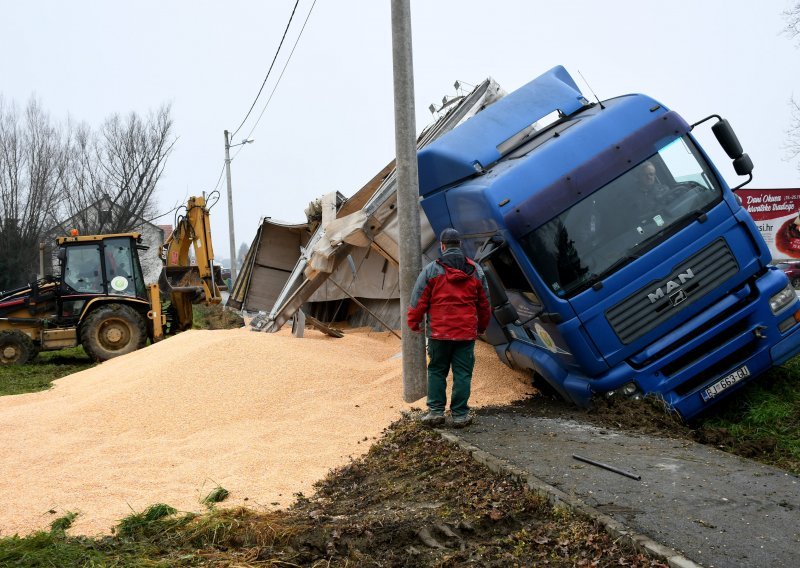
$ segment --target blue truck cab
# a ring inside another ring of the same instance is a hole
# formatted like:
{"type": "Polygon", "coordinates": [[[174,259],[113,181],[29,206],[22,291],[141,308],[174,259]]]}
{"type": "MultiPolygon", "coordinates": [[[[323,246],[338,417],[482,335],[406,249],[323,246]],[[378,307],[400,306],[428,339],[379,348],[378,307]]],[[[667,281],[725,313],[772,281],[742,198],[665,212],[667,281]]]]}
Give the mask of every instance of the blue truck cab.
{"type": "MultiPolygon", "coordinates": [[[[755,224],[692,135],[693,126],[654,99],[637,93],[590,104],[563,67],[557,67],[498,101],[421,150],[418,155],[421,206],[436,234],[449,225],[463,234],[465,252],[483,266],[489,282],[494,318],[485,336],[503,362],[543,382],[568,400],[586,407],[597,394],[640,397],[656,393],[688,420],[771,368],[800,352],[800,304],[784,273],[769,267],[770,253],[755,224]]],[[[752,165],[724,119],[712,128],[741,175],[750,175],[752,165]]]]}

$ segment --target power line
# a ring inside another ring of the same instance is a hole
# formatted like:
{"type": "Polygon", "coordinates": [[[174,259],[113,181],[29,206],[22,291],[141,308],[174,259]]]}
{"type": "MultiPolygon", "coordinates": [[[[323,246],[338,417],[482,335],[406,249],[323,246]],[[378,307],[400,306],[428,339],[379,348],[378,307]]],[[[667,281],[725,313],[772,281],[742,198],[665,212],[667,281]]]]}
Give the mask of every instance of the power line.
{"type": "Polygon", "coordinates": [[[296,0],[294,7],[278,47],[262,84],[251,106],[243,120],[231,136],[232,139],[236,135],[250,115],[260,96],[276,61],[286,36],[292,21],[300,0],[296,0]]]}
{"type": "Polygon", "coordinates": [[[216,191],[219,187],[223,174],[225,170],[225,165],[224,162],[217,181],[212,191],[216,191]]]}
{"type": "Polygon", "coordinates": [[[314,0],[301,29],[297,37],[290,53],[273,88],[265,104],[254,125],[248,134],[246,138],[250,138],[250,137],[258,125],[266,110],[283,76],[308,22],[317,0],[314,0]]]}

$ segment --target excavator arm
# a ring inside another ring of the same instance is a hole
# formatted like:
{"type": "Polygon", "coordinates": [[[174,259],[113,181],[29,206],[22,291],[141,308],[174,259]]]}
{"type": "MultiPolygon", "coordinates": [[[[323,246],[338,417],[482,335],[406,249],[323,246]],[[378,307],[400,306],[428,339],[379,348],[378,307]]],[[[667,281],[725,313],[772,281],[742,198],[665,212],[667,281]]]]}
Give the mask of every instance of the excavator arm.
{"type": "Polygon", "coordinates": [[[205,196],[188,198],[185,215],[178,218],[175,229],[163,245],[162,258],[164,265],[159,282],[160,293],[170,296],[170,307],[166,310],[172,322],[171,333],[192,328],[192,305],[198,303],[217,304],[221,301],[220,286],[222,280],[220,267],[213,264],[214,257],[210,226],[210,218],[205,196]],[[194,265],[191,258],[190,250],[194,251],[194,265]]]}

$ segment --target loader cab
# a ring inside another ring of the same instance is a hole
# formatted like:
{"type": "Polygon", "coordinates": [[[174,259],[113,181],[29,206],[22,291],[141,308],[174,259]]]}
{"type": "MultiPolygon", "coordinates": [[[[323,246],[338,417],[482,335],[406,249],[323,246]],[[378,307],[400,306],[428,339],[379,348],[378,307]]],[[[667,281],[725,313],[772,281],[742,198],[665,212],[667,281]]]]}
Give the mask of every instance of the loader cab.
{"type": "Polygon", "coordinates": [[[60,249],[58,254],[62,276],[60,288],[61,303],[60,314],[63,319],[78,318],[86,305],[91,299],[105,296],[147,299],[145,285],[136,247],[137,234],[123,234],[64,238],[59,240],[60,249]]]}

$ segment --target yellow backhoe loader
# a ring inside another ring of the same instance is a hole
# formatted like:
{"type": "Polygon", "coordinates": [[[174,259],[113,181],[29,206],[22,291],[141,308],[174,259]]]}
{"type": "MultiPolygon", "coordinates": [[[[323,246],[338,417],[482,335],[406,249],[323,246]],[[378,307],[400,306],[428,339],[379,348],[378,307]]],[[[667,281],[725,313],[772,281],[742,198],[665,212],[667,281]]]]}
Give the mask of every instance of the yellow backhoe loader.
{"type": "Polygon", "coordinates": [[[215,266],[208,208],[204,197],[190,197],[184,215],[178,217],[175,228],[162,247],[161,256],[164,266],[158,285],[144,283],[138,252],[142,247],[140,233],[58,237],[57,242],[61,275],[42,278],[26,287],[0,293],[0,364],[23,364],[44,350],[54,350],[81,345],[94,360],[102,361],[131,352],[167,336],[192,327],[192,303],[219,304],[222,280],[219,266],[215,266]],[[190,249],[194,250],[195,265],[191,262],[190,249]]]}

